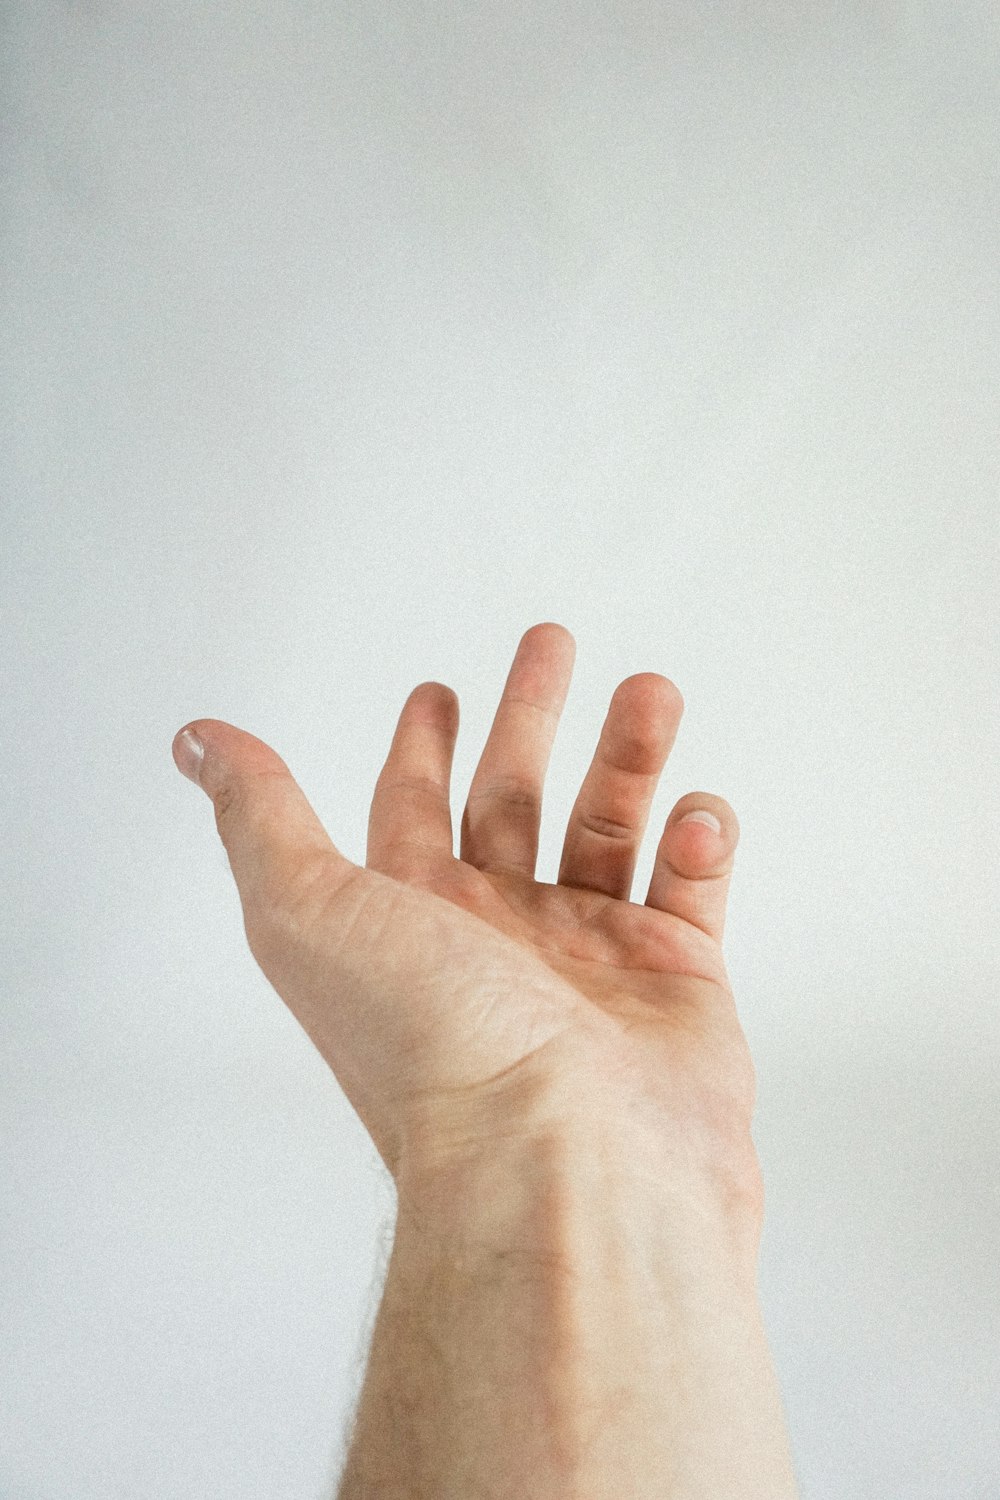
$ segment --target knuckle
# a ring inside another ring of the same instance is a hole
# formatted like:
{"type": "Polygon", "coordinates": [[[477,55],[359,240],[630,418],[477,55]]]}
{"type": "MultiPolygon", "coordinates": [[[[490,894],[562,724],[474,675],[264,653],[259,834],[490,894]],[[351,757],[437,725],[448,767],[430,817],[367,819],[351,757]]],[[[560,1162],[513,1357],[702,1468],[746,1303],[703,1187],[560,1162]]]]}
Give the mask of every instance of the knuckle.
{"type": "Polygon", "coordinates": [[[427,795],[439,800],[444,792],[440,780],[431,775],[411,774],[394,776],[386,788],[394,792],[401,791],[416,793],[420,795],[427,795]]]}
{"type": "Polygon", "coordinates": [[[618,841],[626,841],[635,838],[635,829],[630,825],[592,813],[580,813],[580,825],[583,829],[596,835],[618,841]]]}
{"type": "Polygon", "coordinates": [[[659,775],[663,760],[661,738],[656,728],[645,728],[640,725],[631,725],[620,728],[601,755],[603,766],[608,771],[629,777],[647,777],[659,775]]]}
{"type": "Polygon", "coordinates": [[[239,815],[242,802],[237,782],[229,781],[216,790],[213,800],[213,805],[216,823],[220,835],[224,836],[225,832],[239,815]]]}
{"type": "Polygon", "coordinates": [[[540,808],[541,798],[537,785],[518,776],[492,780],[489,784],[471,788],[467,802],[474,804],[480,801],[489,801],[500,802],[506,807],[526,808],[531,811],[540,808]]]}

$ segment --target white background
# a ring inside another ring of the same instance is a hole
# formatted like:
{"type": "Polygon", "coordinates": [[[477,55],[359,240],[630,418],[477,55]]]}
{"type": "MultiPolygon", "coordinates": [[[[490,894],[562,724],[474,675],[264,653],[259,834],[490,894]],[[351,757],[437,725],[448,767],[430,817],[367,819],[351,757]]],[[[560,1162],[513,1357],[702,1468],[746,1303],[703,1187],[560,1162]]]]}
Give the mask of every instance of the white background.
{"type": "Polygon", "coordinates": [[[363,864],[368,804],[403,702],[418,681],[446,681],[462,702],[452,799],[456,823],[518,639],[531,624],[555,619],[576,635],[577,668],[550,765],[538,878],[554,881],[566,822],[616,684],[637,671],[669,675],[687,702],[632,889],[642,902],[660,829],[679,795],[701,789],[730,799],[742,825],[724,951],[759,1075],[755,1137],[769,1194],[760,1287],[804,1500],[995,1500],[1000,1491],[1000,1123],[996,792],[1000,455],[1000,15],[992,1],[622,0],[480,4],[47,1],[7,6],[2,33],[2,555],[0,561],[2,1068],[0,1088],[0,1498],[32,1500],[330,1500],[393,1228],[393,1185],[337,1081],[253,962],[209,801],[176,772],[169,744],[189,718],[220,717],[265,738],[286,759],[344,854],[363,864]]]}

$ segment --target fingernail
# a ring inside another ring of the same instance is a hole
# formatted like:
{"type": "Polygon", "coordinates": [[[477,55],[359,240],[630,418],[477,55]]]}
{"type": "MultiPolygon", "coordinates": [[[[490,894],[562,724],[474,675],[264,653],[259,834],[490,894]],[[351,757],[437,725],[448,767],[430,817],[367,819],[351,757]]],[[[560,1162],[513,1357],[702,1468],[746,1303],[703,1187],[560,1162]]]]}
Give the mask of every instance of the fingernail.
{"type": "Polygon", "coordinates": [[[199,737],[189,729],[184,729],[175,739],[173,745],[174,758],[179,770],[196,784],[200,784],[200,775],[204,752],[204,747],[199,737]]]}
{"type": "Polygon", "coordinates": [[[700,822],[714,830],[717,834],[721,833],[721,822],[716,816],[706,810],[695,810],[686,814],[677,821],[681,823],[692,822],[700,822]]]}

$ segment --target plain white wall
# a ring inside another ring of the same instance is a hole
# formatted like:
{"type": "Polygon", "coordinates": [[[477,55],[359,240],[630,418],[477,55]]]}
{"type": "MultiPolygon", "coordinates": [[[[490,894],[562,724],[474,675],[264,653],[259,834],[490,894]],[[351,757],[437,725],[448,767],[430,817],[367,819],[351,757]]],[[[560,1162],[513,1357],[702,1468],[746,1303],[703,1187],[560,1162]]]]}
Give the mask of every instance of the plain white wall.
{"type": "Polygon", "coordinates": [[[6,7],[3,24],[1,734],[2,1076],[0,1080],[0,1497],[21,1500],[330,1500],[393,1228],[393,1186],[336,1080],[254,964],[210,805],[174,768],[169,744],[188,718],[218,716],[262,736],[285,757],[343,852],[363,864],[368,804],[404,699],[420,680],[447,681],[462,701],[452,800],[456,823],[518,639],[531,624],[556,619],[577,637],[577,669],[549,772],[538,878],[554,881],[566,821],[617,682],[640,670],[668,674],[687,700],[632,890],[642,902],[664,817],[689,789],[727,796],[742,824],[725,953],[760,1080],[755,1134],[769,1194],[760,1283],[805,1500],[995,1500],[1000,1491],[1000,1126],[996,792],[1000,455],[1000,15],[992,1],[575,0],[497,4],[44,1],[6,7]]]}

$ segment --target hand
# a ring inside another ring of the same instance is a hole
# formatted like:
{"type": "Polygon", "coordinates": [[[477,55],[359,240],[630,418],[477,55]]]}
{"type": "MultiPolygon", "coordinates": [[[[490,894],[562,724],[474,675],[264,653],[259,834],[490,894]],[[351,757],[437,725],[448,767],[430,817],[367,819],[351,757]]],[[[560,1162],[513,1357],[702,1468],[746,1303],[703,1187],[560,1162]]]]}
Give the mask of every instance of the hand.
{"type": "MultiPolygon", "coordinates": [[[[546,622],[523,635],[470,789],[455,859],[449,791],[459,715],[457,695],[440,683],[422,683],[406,701],[370,807],[366,867],[352,864],[335,847],[282,759],[261,740],[219,720],[191,721],[204,747],[199,783],[210,797],[240,896],[249,950],[331,1067],[397,1183],[403,1163],[417,1156],[422,1167],[565,1111],[567,1121],[596,1113],[652,1133],[676,1160],[717,1174],[755,1203],[762,1190],[750,1130],[755,1094],[754,1070],[724,966],[721,944],[739,822],[719,796],[691,791],[677,802],[666,821],[644,905],[629,902],[631,884],[649,809],[683,712],[683,697],[669,678],[645,672],[619,685],[570,819],[556,884],[535,880],[543,782],[575,659],[575,640],[564,627],[546,622]],[[695,809],[715,814],[722,831],[682,817],[695,809]]],[[[187,773],[181,731],[173,743],[175,762],[187,773]]]]}

